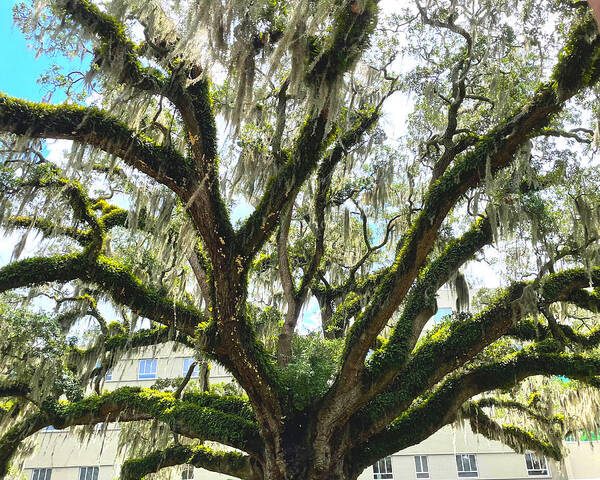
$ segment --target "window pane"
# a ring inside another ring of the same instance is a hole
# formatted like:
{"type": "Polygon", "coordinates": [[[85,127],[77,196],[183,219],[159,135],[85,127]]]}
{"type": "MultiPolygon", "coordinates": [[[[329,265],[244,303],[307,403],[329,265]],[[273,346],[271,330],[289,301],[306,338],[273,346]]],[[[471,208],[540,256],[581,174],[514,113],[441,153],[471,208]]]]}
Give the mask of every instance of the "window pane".
{"type": "Polygon", "coordinates": [[[143,379],[152,379],[156,378],[157,364],[157,359],[147,359],[145,360],[140,360],[138,378],[143,379]]]}
{"type": "Polygon", "coordinates": [[[98,480],[99,469],[98,467],[94,467],[93,470],[93,480],[98,480]]]}
{"type": "Polygon", "coordinates": [[[387,457],[379,460],[373,465],[373,476],[374,480],[378,480],[393,479],[392,468],[391,457],[387,457]]]}
{"type": "Polygon", "coordinates": [[[425,479],[429,478],[428,464],[427,460],[427,456],[420,455],[422,456],[414,456],[415,465],[416,473],[416,479],[425,479]]]}
{"type": "Polygon", "coordinates": [[[477,477],[478,475],[477,471],[476,456],[473,454],[460,454],[456,455],[456,459],[458,475],[460,477],[477,477]]]}
{"type": "Polygon", "coordinates": [[[527,453],[529,454],[525,454],[526,464],[526,468],[529,470],[533,469],[533,464],[531,456],[531,454],[527,453]]]}
{"type": "Polygon", "coordinates": [[[527,471],[530,476],[536,476],[534,475],[542,476],[546,476],[550,473],[548,471],[546,458],[542,456],[539,456],[533,453],[526,453],[525,455],[527,471]]]}

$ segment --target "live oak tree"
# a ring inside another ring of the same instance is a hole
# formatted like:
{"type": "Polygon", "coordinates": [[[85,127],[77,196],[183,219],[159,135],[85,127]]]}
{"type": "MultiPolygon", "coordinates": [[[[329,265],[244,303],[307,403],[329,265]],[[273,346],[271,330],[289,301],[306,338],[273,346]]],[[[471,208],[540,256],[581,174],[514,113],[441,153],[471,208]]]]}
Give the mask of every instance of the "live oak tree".
{"type": "Polygon", "coordinates": [[[0,478],[6,475],[24,440],[49,425],[58,428],[122,422],[124,443],[141,434],[151,449],[132,448],[120,474],[123,479],[138,479],[170,466],[189,464],[246,479],[352,479],[378,459],[419,442],[446,425],[467,421],[475,431],[514,447],[561,459],[565,434],[598,428],[600,270],[598,255],[600,173],[593,156],[599,132],[600,33],[585,2],[527,0],[440,0],[379,3],[375,0],[105,0],[36,0],[15,8],[15,21],[42,55],[81,56],[89,72],[64,72],[57,66],[42,79],[49,92],[67,92],[67,101],[50,106],[0,95],[2,229],[15,243],[10,262],[0,269],[1,398],[0,478]],[[145,389],[126,387],[104,392],[102,377],[127,351],[164,344],[194,347],[200,364],[216,361],[230,371],[240,388],[225,392],[190,387],[191,367],[186,378],[145,389]],[[484,260],[495,262],[505,288],[483,294],[469,312],[463,269],[484,260]],[[455,285],[461,310],[430,328],[438,290],[445,284],[455,285]],[[49,139],[73,142],[61,155],[49,139]]]}

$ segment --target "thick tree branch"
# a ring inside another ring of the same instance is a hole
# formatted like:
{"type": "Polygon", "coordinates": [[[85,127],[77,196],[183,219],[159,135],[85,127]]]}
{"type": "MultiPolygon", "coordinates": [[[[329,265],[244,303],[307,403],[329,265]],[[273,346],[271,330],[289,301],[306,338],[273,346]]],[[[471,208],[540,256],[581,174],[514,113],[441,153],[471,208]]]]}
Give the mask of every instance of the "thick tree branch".
{"type": "Polygon", "coordinates": [[[543,414],[535,410],[534,409],[530,401],[528,404],[524,404],[517,401],[500,399],[492,397],[485,397],[483,398],[472,402],[472,404],[480,408],[496,408],[512,410],[521,414],[533,420],[545,429],[549,431],[558,426],[562,426],[564,419],[560,414],[552,417],[543,414]]]}
{"type": "Polygon", "coordinates": [[[90,0],[58,0],[58,5],[76,22],[101,39],[101,47],[96,52],[95,63],[115,74],[120,82],[154,94],[158,94],[166,90],[168,83],[162,74],[158,70],[142,66],[138,56],[138,49],[127,37],[124,32],[124,26],[109,15],[102,12],[90,0]]]}
{"type": "MultiPolygon", "coordinates": [[[[442,329],[415,350],[403,370],[383,393],[379,394],[357,417],[369,418],[369,425],[365,427],[365,434],[370,435],[383,429],[407,408],[415,399],[444,378],[450,372],[464,365],[486,347],[508,333],[513,324],[519,321],[523,315],[530,312],[523,310],[520,302],[525,289],[532,286],[525,283],[516,283],[491,305],[471,320],[464,322],[456,322],[442,329]]],[[[581,282],[582,269],[573,269],[554,274],[544,279],[541,285],[542,298],[541,303],[560,301],[566,298],[572,288],[581,282]]],[[[593,280],[596,285],[600,284],[600,268],[595,268],[592,273],[593,280]]]]}
{"type": "Polygon", "coordinates": [[[7,475],[11,460],[14,456],[18,448],[24,440],[38,431],[50,424],[47,416],[41,413],[35,413],[24,418],[18,421],[6,431],[0,439],[0,478],[4,478],[7,475]]]}
{"type": "Polygon", "coordinates": [[[84,254],[72,254],[46,258],[36,257],[12,263],[0,270],[0,292],[20,288],[55,282],[67,282],[77,279],[93,283],[112,296],[115,301],[126,306],[142,316],[174,328],[190,336],[194,336],[196,326],[204,321],[205,317],[195,307],[177,302],[163,295],[153,288],[145,285],[123,266],[111,259],[100,255],[97,259],[91,259],[84,254]]]}
{"type": "Polygon", "coordinates": [[[244,480],[259,480],[257,473],[254,469],[250,457],[236,452],[216,451],[202,445],[192,446],[178,444],[167,447],[163,450],[158,450],[151,453],[142,458],[124,461],[121,470],[121,480],[140,480],[150,473],[155,473],[164,468],[179,465],[191,465],[198,468],[203,468],[215,472],[240,478],[244,480]]]}
{"type": "MultiPolygon", "coordinates": [[[[586,381],[600,375],[600,359],[591,356],[544,353],[538,353],[527,349],[498,362],[477,367],[466,373],[448,379],[432,393],[418,402],[390,424],[384,431],[357,445],[348,455],[358,472],[378,459],[424,440],[445,425],[455,421],[458,410],[464,402],[478,394],[500,388],[508,388],[530,376],[541,375],[562,375],[567,377],[586,381]]],[[[355,426],[357,435],[361,434],[360,424],[355,426]]]]}
{"type": "Polygon", "coordinates": [[[31,391],[30,386],[22,382],[17,382],[4,379],[0,379],[0,398],[7,397],[25,397],[29,395],[31,391]]]}
{"type": "Polygon", "coordinates": [[[346,405],[349,399],[358,394],[355,379],[364,369],[364,358],[376,337],[402,301],[432,249],[440,225],[462,194],[480,183],[485,176],[487,168],[493,173],[509,165],[520,148],[532,135],[549,124],[550,120],[562,109],[564,102],[581,90],[596,83],[600,74],[600,37],[592,16],[588,17],[572,29],[568,44],[561,53],[552,75],[551,81],[538,87],[532,99],[513,116],[487,134],[471,151],[465,154],[437,181],[431,186],[425,198],[423,208],[406,237],[402,241],[401,248],[391,269],[379,287],[373,299],[351,327],[344,350],[342,369],[328,396],[325,406],[340,405],[340,408],[331,408],[322,423],[325,429],[330,431],[332,423],[345,418],[346,410],[342,405],[346,405]]]}
{"type": "Polygon", "coordinates": [[[182,400],[177,400],[173,394],[134,387],[122,387],[116,390],[99,396],[95,395],[89,396],[78,402],[43,404],[42,409],[51,420],[53,427],[61,429],[75,425],[87,425],[115,421],[129,421],[152,418],[168,424],[172,430],[187,437],[218,442],[260,457],[262,441],[259,436],[256,424],[231,413],[224,413],[208,407],[204,407],[182,400]]]}
{"type": "MultiPolygon", "coordinates": [[[[301,129],[290,158],[278,174],[269,180],[261,200],[253,213],[239,230],[237,236],[240,255],[247,259],[252,258],[262,246],[277,224],[282,210],[290,203],[315,167],[322,156],[325,137],[330,95],[328,93],[324,108],[319,112],[314,112],[301,129]]],[[[311,65],[305,77],[306,82],[318,89],[323,85],[330,85],[352,67],[359,55],[366,46],[377,21],[378,8],[376,2],[369,2],[358,9],[356,1],[345,1],[337,14],[335,28],[327,40],[320,40],[328,45],[311,65]]],[[[360,124],[367,122],[369,126],[373,124],[373,119],[367,120],[361,119],[354,135],[361,129],[360,124]]],[[[362,127],[361,136],[367,128],[362,127]]]]}
{"type": "Polygon", "coordinates": [[[134,387],[123,387],[116,390],[99,396],[93,395],[76,402],[60,402],[46,401],[41,406],[41,412],[16,423],[0,440],[0,475],[6,472],[10,461],[20,443],[29,436],[48,425],[61,429],[78,425],[91,425],[99,423],[120,421],[124,422],[154,419],[166,423],[175,432],[190,438],[196,438],[218,442],[246,452],[259,458],[262,450],[262,441],[259,436],[256,424],[230,413],[225,413],[185,401],[175,399],[172,394],[134,387]]]}
{"type": "Polygon", "coordinates": [[[55,106],[32,103],[0,95],[0,131],[8,132],[33,138],[48,138],[72,140],[93,146],[123,159],[127,164],[148,175],[176,192],[181,192],[188,182],[189,178],[193,178],[193,171],[187,160],[173,148],[159,145],[148,138],[138,135],[127,127],[124,123],[97,109],[70,105],[55,106]]]}
{"type": "Polygon", "coordinates": [[[424,270],[406,298],[402,313],[391,334],[389,340],[383,348],[375,352],[369,361],[367,372],[369,378],[370,392],[374,395],[397,374],[413,349],[425,324],[437,309],[435,297],[437,291],[449,280],[450,276],[484,246],[492,242],[493,237],[489,219],[483,218],[476,222],[469,231],[453,242],[424,270]]]}
{"type": "MultiPolygon", "coordinates": [[[[560,461],[563,456],[563,452],[561,448],[563,438],[552,438],[552,442],[546,441],[532,432],[513,425],[502,425],[493,420],[478,406],[474,403],[469,403],[461,408],[460,415],[469,419],[472,431],[478,433],[491,440],[501,441],[518,453],[524,453],[528,450],[532,450],[550,458],[560,461]]],[[[546,436],[550,436],[554,431],[543,431],[546,436]]]]}

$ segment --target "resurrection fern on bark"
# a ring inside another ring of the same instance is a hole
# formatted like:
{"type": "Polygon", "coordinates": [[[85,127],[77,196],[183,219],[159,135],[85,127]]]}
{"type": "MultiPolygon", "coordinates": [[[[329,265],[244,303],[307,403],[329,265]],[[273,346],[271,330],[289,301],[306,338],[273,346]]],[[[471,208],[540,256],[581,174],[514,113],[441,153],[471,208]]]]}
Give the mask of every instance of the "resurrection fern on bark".
{"type": "Polygon", "coordinates": [[[438,0],[385,7],[375,0],[289,0],[167,2],[159,0],[30,0],[14,7],[15,22],[42,54],[81,55],[86,72],[50,71],[42,80],[50,92],[67,96],[61,104],[34,103],[0,94],[0,228],[16,240],[12,257],[0,270],[0,479],[18,462],[19,446],[39,430],[122,422],[122,443],[137,429],[153,448],[134,445],[121,470],[121,479],[134,480],[179,465],[191,465],[249,480],[352,480],[378,459],[424,440],[446,425],[468,422],[475,431],[520,451],[533,450],[557,460],[564,456],[563,437],[579,429],[596,430],[599,416],[562,411],[583,401],[600,408],[600,300],[600,172],[592,160],[599,138],[597,93],[600,76],[600,34],[585,2],[515,1],[509,5],[438,0]],[[102,380],[123,356],[144,348],[171,345],[195,350],[196,360],[182,379],[160,380],[152,388],[122,387],[108,392],[102,380]],[[211,363],[225,367],[236,383],[220,387],[195,384],[191,377],[198,364],[206,375],[211,363]],[[492,262],[502,288],[482,289],[470,302],[467,282],[476,283],[480,261],[492,262]],[[445,285],[456,286],[458,311],[435,323],[436,292],[445,285]]]}

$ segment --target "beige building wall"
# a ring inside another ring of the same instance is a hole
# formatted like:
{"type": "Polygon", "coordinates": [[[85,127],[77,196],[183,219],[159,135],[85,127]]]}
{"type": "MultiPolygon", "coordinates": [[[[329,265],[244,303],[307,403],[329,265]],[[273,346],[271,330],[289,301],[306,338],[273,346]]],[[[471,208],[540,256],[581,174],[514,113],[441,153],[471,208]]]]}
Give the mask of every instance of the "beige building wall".
{"type": "Polygon", "coordinates": [[[568,479],[587,480],[600,480],[600,442],[567,442],[567,446],[569,450],[569,454],[565,461],[567,477],[568,479]]]}
{"type": "MultiPolygon", "coordinates": [[[[456,460],[456,454],[475,454],[477,469],[477,476],[470,478],[496,480],[545,479],[555,479],[562,480],[580,478],[584,477],[567,477],[566,468],[548,459],[548,475],[529,475],[524,455],[516,453],[508,447],[498,441],[491,441],[480,435],[473,433],[467,425],[464,429],[446,427],[419,444],[392,455],[392,469],[393,479],[412,480],[418,480],[415,465],[414,456],[426,456],[429,469],[429,480],[460,480],[456,460]]],[[[369,467],[360,475],[359,480],[374,480],[373,468],[369,467]]]]}

